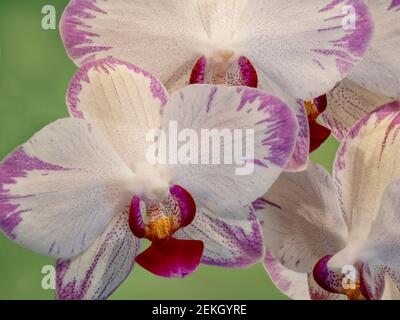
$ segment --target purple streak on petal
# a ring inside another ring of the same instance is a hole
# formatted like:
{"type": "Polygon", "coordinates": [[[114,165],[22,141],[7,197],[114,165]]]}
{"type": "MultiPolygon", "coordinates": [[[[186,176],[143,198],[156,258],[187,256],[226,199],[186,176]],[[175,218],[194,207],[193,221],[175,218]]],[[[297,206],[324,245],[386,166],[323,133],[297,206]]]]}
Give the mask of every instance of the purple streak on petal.
{"type": "MultiPolygon", "coordinates": [[[[80,27],[89,27],[81,20],[86,19],[96,19],[96,16],[101,15],[106,15],[107,13],[98,6],[96,1],[90,0],[72,0],[66,8],[63,14],[60,25],[60,30],[64,45],[72,59],[79,59],[89,54],[109,50],[113,48],[109,46],[93,46],[94,39],[101,36],[98,34],[81,30],[80,27]]],[[[90,57],[95,57],[95,54],[90,57]]],[[[85,61],[87,61],[86,57],[85,61]]]]}
{"type": "MultiPolygon", "coordinates": [[[[259,125],[266,127],[264,133],[266,137],[262,140],[262,144],[267,147],[269,151],[267,156],[261,160],[266,160],[277,166],[285,167],[293,151],[294,143],[297,137],[298,125],[297,121],[289,107],[276,97],[259,90],[240,87],[237,88],[238,93],[242,93],[242,99],[236,111],[241,111],[244,107],[249,108],[249,104],[258,103],[258,111],[262,111],[268,116],[259,125]]],[[[256,123],[254,127],[258,127],[256,123]]]]}
{"type": "Polygon", "coordinates": [[[274,258],[270,252],[267,252],[264,259],[264,265],[266,269],[267,269],[274,284],[283,292],[287,292],[290,288],[292,284],[289,280],[281,275],[282,271],[282,265],[281,267],[275,258],[274,258]]]}
{"type": "Polygon", "coordinates": [[[388,10],[397,9],[394,11],[399,11],[400,9],[400,0],[392,0],[392,2],[389,7],[388,10]]]}
{"type": "Polygon", "coordinates": [[[349,131],[347,137],[343,140],[341,145],[338,151],[335,163],[335,171],[338,172],[346,168],[345,157],[346,154],[348,141],[356,139],[360,132],[369,122],[374,115],[376,118],[375,127],[381,124],[381,122],[388,118],[388,117],[393,116],[387,128],[386,137],[381,146],[381,155],[382,155],[389,141],[388,140],[389,135],[395,130],[395,139],[400,132],[400,102],[394,101],[383,106],[379,108],[375,111],[365,116],[356,123],[349,131]]]}
{"type": "Polygon", "coordinates": [[[295,171],[300,169],[307,165],[308,160],[309,156],[310,144],[310,136],[309,123],[306,111],[304,105],[303,101],[297,99],[297,105],[298,111],[296,112],[296,116],[299,126],[299,130],[298,135],[293,153],[291,158],[287,164],[285,169],[289,171],[295,171]]]}
{"type": "Polygon", "coordinates": [[[111,70],[115,70],[115,66],[121,65],[138,74],[141,74],[150,80],[150,90],[153,97],[161,102],[161,108],[160,112],[162,113],[168,99],[166,91],[161,83],[153,76],[149,73],[134,65],[111,57],[105,58],[90,62],[81,67],[74,76],[70,84],[67,95],[67,101],[70,113],[73,117],[80,118],[85,118],[82,112],[79,108],[79,95],[82,90],[82,82],[90,83],[88,72],[93,69],[97,71],[101,70],[107,73],[111,70]]]}
{"type": "Polygon", "coordinates": [[[23,147],[19,147],[0,164],[0,227],[4,233],[12,239],[17,238],[13,231],[22,220],[21,214],[31,210],[29,209],[19,209],[20,205],[14,204],[20,199],[34,197],[34,195],[22,195],[24,196],[13,195],[9,193],[10,189],[5,189],[7,185],[17,184],[19,178],[26,178],[30,171],[44,171],[45,175],[48,171],[68,170],[56,165],[46,163],[37,158],[29,156],[23,149],[23,147]]]}
{"type": "MultiPolygon", "coordinates": [[[[343,77],[350,73],[354,66],[354,62],[358,61],[366,52],[374,31],[374,27],[373,20],[365,3],[360,0],[334,0],[323,8],[318,11],[321,13],[327,13],[332,10],[336,9],[337,6],[352,6],[355,10],[356,16],[356,28],[347,30],[346,34],[341,38],[330,42],[338,49],[330,49],[314,48],[312,51],[325,56],[335,56],[337,68],[343,77]]],[[[320,29],[319,32],[330,32],[336,29],[342,28],[340,16],[336,14],[324,20],[327,21],[338,20],[338,25],[320,29]]]]}
{"type": "Polygon", "coordinates": [[[207,109],[206,108],[208,114],[208,111],[209,113],[212,104],[216,95],[218,89],[217,87],[213,87],[211,90],[211,91],[208,98],[207,109]]]}
{"type": "MultiPolygon", "coordinates": [[[[224,258],[219,259],[211,258],[204,256],[203,257],[201,262],[205,264],[230,268],[246,267],[255,263],[261,259],[264,253],[264,245],[262,233],[259,222],[254,212],[255,210],[250,207],[250,214],[248,220],[251,224],[251,232],[249,233],[242,228],[237,226],[233,226],[226,222],[217,218],[208,217],[211,226],[220,236],[225,238],[227,243],[232,243],[232,254],[237,255],[239,249],[241,253],[240,258],[235,258],[233,262],[224,258]]],[[[197,231],[204,233],[201,229],[197,231]]],[[[198,213],[202,215],[206,213],[198,213]]],[[[192,227],[197,228],[193,224],[192,227]]]]}
{"type": "MultiPolygon", "coordinates": [[[[56,287],[57,299],[62,300],[80,300],[84,299],[87,292],[91,285],[93,274],[97,265],[107,252],[110,246],[114,245],[112,238],[115,233],[119,232],[120,224],[116,224],[109,232],[99,248],[96,255],[87,270],[83,279],[79,281],[80,284],[78,285],[78,280],[72,276],[72,280],[65,284],[62,283],[71,265],[72,260],[66,260],[58,259],[56,263],[56,287]]],[[[139,252],[140,248],[140,241],[136,239],[135,248],[135,253],[139,252]]],[[[117,251],[110,261],[106,261],[108,265],[111,265],[118,255],[117,251]]],[[[131,260],[131,270],[133,269],[134,263],[134,259],[131,260]]],[[[118,288],[116,288],[108,295],[110,295],[118,288]]],[[[99,296],[103,295],[100,291],[99,296]]]]}
{"type": "Polygon", "coordinates": [[[280,206],[264,198],[259,198],[253,202],[251,204],[254,210],[262,210],[266,208],[267,205],[272,206],[279,209],[283,209],[280,206]]]}

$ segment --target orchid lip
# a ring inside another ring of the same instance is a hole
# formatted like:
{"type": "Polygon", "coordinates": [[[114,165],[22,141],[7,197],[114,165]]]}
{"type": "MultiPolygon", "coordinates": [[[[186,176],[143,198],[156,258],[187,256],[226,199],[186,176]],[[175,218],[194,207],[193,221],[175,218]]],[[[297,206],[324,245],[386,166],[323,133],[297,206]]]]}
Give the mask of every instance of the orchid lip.
{"type": "Polygon", "coordinates": [[[199,240],[182,240],[176,239],[172,236],[176,231],[191,224],[195,216],[196,210],[196,206],[191,194],[179,185],[173,185],[169,190],[169,195],[160,202],[152,205],[147,209],[146,203],[136,195],[133,197],[129,213],[129,225],[132,232],[136,237],[145,238],[153,242],[150,247],[137,256],[135,260],[140,265],[147,270],[159,276],[166,277],[183,277],[188,275],[195,271],[200,262],[204,248],[203,242],[199,240]],[[143,212],[148,221],[144,221],[143,212]]]}
{"type": "Polygon", "coordinates": [[[178,230],[190,224],[195,216],[196,206],[191,194],[179,185],[175,185],[169,188],[169,194],[163,201],[151,205],[148,209],[145,201],[136,195],[133,197],[130,208],[129,221],[130,228],[133,234],[140,238],[146,238],[152,241],[162,240],[171,236],[178,230]],[[147,218],[148,222],[146,224],[144,219],[147,218]]]}
{"type": "Polygon", "coordinates": [[[330,261],[336,256],[326,255],[316,263],[312,272],[315,281],[322,289],[335,294],[341,294],[346,295],[349,300],[366,300],[363,288],[363,281],[360,276],[360,266],[357,262],[355,265],[345,265],[339,268],[330,267],[330,261]]]}

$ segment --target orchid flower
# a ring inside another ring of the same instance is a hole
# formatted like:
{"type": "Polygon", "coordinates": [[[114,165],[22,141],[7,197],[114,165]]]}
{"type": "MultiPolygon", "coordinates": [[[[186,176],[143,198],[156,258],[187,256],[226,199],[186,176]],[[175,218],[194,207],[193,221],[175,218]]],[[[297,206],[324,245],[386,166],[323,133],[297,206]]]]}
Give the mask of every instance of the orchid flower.
{"type": "Polygon", "coordinates": [[[0,228],[10,238],[25,247],[37,252],[57,258],[56,275],[58,299],[103,299],[108,297],[130,273],[135,262],[156,275],[168,277],[181,277],[193,272],[200,262],[223,267],[243,267],[256,263],[265,254],[259,222],[249,204],[264,193],[277,178],[292,154],[298,128],[295,116],[288,106],[275,97],[253,88],[212,85],[189,86],[169,96],[164,87],[156,78],[134,65],[112,58],[107,58],[87,63],[78,70],[68,90],[67,103],[72,118],[63,119],[50,124],[13,152],[0,165],[0,228]],[[254,159],[245,160],[254,163],[254,173],[246,175],[235,175],[235,164],[149,164],[145,155],[149,147],[146,137],[149,130],[161,128],[166,131],[173,120],[177,123],[179,129],[190,128],[199,132],[203,129],[253,129],[254,133],[254,159]],[[151,246],[140,253],[140,238],[151,240],[151,246]]]}
{"type": "Polygon", "coordinates": [[[269,251],[264,261],[265,266],[275,284],[287,295],[297,298],[326,299],[365,299],[400,298],[400,202],[400,168],[398,160],[400,149],[400,102],[396,101],[385,105],[364,117],[352,127],[342,142],[337,154],[332,178],[321,166],[311,163],[307,170],[299,173],[284,173],[264,197],[256,201],[253,205],[262,224],[265,243],[269,251]]]}
{"type": "MultiPolygon", "coordinates": [[[[276,1],[254,0],[112,0],[71,0],[64,12],[60,27],[63,40],[68,53],[75,63],[79,65],[91,60],[112,56],[139,65],[158,77],[170,92],[191,83],[212,83],[258,87],[279,97],[292,107],[295,112],[301,127],[292,159],[288,165],[288,170],[303,170],[307,165],[309,151],[317,148],[329,135],[328,129],[317,125],[314,111],[310,118],[313,139],[310,146],[309,127],[303,101],[318,97],[332,89],[336,83],[346,77],[363,57],[369,44],[373,31],[373,23],[363,0],[307,0],[303,1],[285,0],[276,1]],[[343,28],[346,17],[345,8],[354,8],[355,28],[343,28]]],[[[318,109],[311,105],[313,111],[318,109]]]]}
{"type": "Polygon", "coordinates": [[[352,72],[346,79],[342,81],[331,91],[327,95],[327,103],[326,110],[321,116],[322,123],[328,128],[332,130],[333,135],[339,140],[342,140],[346,135],[349,129],[360,119],[367,114],[375,110],[380,106],[400,98],[400,56],[399,52],[400,44],[400,0],[368,0],[367,3],[375,24],[375,33],[366,55],[363,60],[352,72]]]}

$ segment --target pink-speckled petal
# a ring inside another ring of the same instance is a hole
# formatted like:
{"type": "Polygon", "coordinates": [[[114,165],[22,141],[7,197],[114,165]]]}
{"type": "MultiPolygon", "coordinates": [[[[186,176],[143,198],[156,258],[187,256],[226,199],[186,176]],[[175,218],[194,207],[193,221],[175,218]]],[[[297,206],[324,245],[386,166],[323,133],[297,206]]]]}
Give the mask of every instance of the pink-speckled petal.
{"type": "Polygon", "coordinates": [[[361,291],[364,297],[369,300],[379,300],[382,298],[385,288],[385,270],[384,266],[380,265],[369,265],[368,263],[364,263],[361,270],[360,275],[361,291]]]}
{"type": "Polygon", "coordinates": [[[192,224],[185,228],[178,231],[174,236],[180,239],[195,239],[203,241],[204,245],[204,252],[201,262],[206,264],[231,268],[244,267],[255,264],[261,260],[265,251],[259,222],[254,214],[254,208],[246,209],[244,214],[250,215],[248,219],[244,220],[230,219],[228,216],[224,218],[212,212],[200,204],[197,204],[197,213],[195,219],[192,224]]]}
{"type": "Polygon", "coordinates": [[[25,247],[43,254],[61,258],[68,258],[79,254],[90,246],[101,234],[114,216],[129,204],[131,193],[127,183],[134,175],[96,130],[84,120],[68,118],[56,121],[40,131],[27,142],[18,148],[0,163],[0,228],[9,237],[25,247]]]}
{"type": "Polygon", "coordinates": [[[371,231],[368,238],[367,246],[363,255],[364,261],[363,270],[361,274],[364,281],[364,289],[367,298],[374,299],[380,299],[383,294],[385,287],[385,277],[389,279],[394,285],[400,291],[400,238],[399,234],[400,222],[399,210],[400,204],[400,179],[389,185],[384,192],[378,213],[375,220],[372,225],[371,231]]]}
{"type": "Polygon", "coordinates": [[[326,255],[319,260],[315,265],[313,269],[312,276],[316,283],[324,290],[331,293],[340,294],[346,294],[342,281],[344,276],[340,268],[337,272],[332,270],[328,267],[328,263],[331,259],[333,255],[326,255]]]}
{"type": "Polygon", "coordinates": [[[148,1],[144,0],[72,0],[66,9],[61,22],[61,34],[68,53],[76,63],[81,64],[86,61],[112,56],[137,64],[154,74],[170,89],[188,84],[192,69],[199,57],[215,58],[220,50],[232,50],[237,60],[242,55],[249,59],[256,69],[268,78],[268,82],[273,83],[293,96],[304,100],[318,96],[330,90],[334,84],[345,77],[362,58],[369,44],[373,30],[373,24],[367,8],[362,0],[321,0],[316,4],[314,0],[304,0],[301,4],[288,0],[276,2],[260,0],[244,1],[223,0],[219,1],[177,0],[166,3],[161,0],[148,1]],[[354,28],[348,28],[345,8],[354,7],[355,23],[354,28]]]}
{"type": "Polygon", "coordinates": [[[71,82],[67,96],[67,103],[71,116],[88,120],[95,128],[101,132],[129,167],[134,169],[134,164],[138,161],[144,161],[146,149],[146,135],[150,129],[155,129],[160,127],[162,112],[168,97],[163,85],[155,78],[145,71],[131,64],[112,58],[106,58],[101,60],[87,63],[78,70],[71,82]]]}
{"type": "Polygon", "coordinates": [[[369,113],[374,111],[381,106],[392,101],[392,99],[383,95],[370,91],[351,81],[352,80],[345,79],[338,84],[334,89],[327,94],[327,110],[321,114],[320,118],[323,124],[331,130],[333,135],[340,141],[344,138],[352,126],[359,120],[369,113]]]}
{"type": "Polygon", "coordinates": [[[347,229],[339,207],[332,178],[326,170],[310,161],[307,170],[295,173],[283,173],[266,194],[258,201],[263,204],[263,209],[257,211],[257,215],[262,225],[265,245],[282,265],[294,271],[306,273],[311,271],[318,260],[325,255],[337,252],[344,247],[347,234],[347,229]]]}
{"type": "Polygon", "coordinates": [[[389,97],[400,98],[400,57],[399,53],[400,43],[400,2],[397,0],[369,0],[366,1],[374,22],[375,28],[375,34],[366,55],[363,60],[354,70],[349,76],[350,79],[360,84],[373,91],[379,92],[389,97]]]}
{"type": "Polygon", "coordinates": [[[66,260],[58,260],[56,266],[56,293],[57,299],[64,300],[102,300],[107,298],[115,291],[131,272],[134,266],[135,258],[139,251],[140,243],[138,239],[134,238],[128,226],[128,215],[126,211],[119,214],[112,220],[107,228],[99,238],[83,253],[79,256],[66,260]]]}
{"type": "Polygon", "coordinates": [[[309,295],[312,301],[313,300],[347,300],[346,296],[342,294],[338,294],[327,291],[320,287],[316,282],[313,276],[313,272],[309,272],[311,273],[308,273],[308,283],[309,295]]]}
{"type": "Polygon", "coordinates": [[[296,300],[310,300],[309,288],[308,281],[307,273],[302,273],[293,271],[281,265],[273,256],[268,250],[264,258],[263,264],[268,274],[272,281],[278,289],[289,297],[296,300]]]}
{"type": "Polygon", "coordinates": [[[166,4],[165,1],[157,0],[150,2],[143,0],[115,0],[111,1],[103,0],[71,0],[64,12],[60,24],[62,39],[69,55],[79,66],[86,62],[111,56],[139,65],[157,76],[165,84],[169,83],[170,87],[175,86],[177,81],[183,86],[189,81],[190,71],[196,61],[201,54],[201,42],[205,35],[205,31],[196,9],[190,1],[178,0],[166,4]]]}
{"type": "MultiPolygon", "coordinates": [[[[294,114],[290,108],[278,98],[256,89],[245,87],[235,87],[219,85],[191,85],[172,94],[163,117],[163,128],[167,133],[175,131],[175,124],[178,131],[187,128],[194,129],[200,138],[203,134],[203,129],[217,130],[217,134],[222,134],[225,138],[213,139],[220,147],[221,153],[213,147],[205,145],[212,139],[205,136],[206,142],[197,147],[193,146],[196,150],[200,149],[199,155],[194,155],[197,164],[192,161],[188,164],[173,164],[173,158],[169,159],[176,183],[185,187],[192,195],[195,200],[202,203],[216,214],[224,217],[229,214],[233,218],[247,219],[247,216],[238,216],[243,213],[243,208],[265,193],[282,171],[292,154],[298,130],[298,125],[294,114]],[[237,155],[230,161],[225,160],[228,153],[237,155]]],[[[179,142],[179,151],[182,146],[184,142],[179,142]]]]}
{"type": "Polygon", "coordinates": [[[268,83],[273,83],[292,96],[307,100],[325,93],[331,89],[336,83],[350,73],[353,67],[361,60],[367,49],[373,32],[373,24],[367,8],[363,1],[355,0],[329,0],[316,2],[311,0],[298,3],[293,3],[289,1],[282,1],[278,3],[260,0],[252,2],[244,11],[241,18],[244,23],[235,35],[245,42],[242,54],[252,61],[258,71],[266,76],[268,83]],[[343,25],[346,20],[346,7],[353,6],[355,15],[355,28],[344,28],[343,25]],[[256,42],[253,41],[255,35],[259,35],[256,42]]]}
{"type": "Polygon", "coordinates": [[[339,148],[334,166],[334,178],[342,209],[349,229],[356,237],[367,238],[372,224],[378,214],[384,192],[387,186],[392,182],[400,179],[400,166],[398,165],[400,149],[400,102],[394,102],[385,105],[364,117],[353,126],[339,148]]]}

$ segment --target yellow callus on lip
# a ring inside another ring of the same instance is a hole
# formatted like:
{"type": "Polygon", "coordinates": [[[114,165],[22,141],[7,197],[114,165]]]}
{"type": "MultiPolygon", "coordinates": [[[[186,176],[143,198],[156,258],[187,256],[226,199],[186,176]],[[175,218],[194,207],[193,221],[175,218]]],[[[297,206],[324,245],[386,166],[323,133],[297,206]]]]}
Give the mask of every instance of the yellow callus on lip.
{"type": "Polygon", "coordinates": [[[365,300],[364,296],[362,295],[361,290],[360,284],[361,283],[357,282],[354,289],[346,289],[345,292],[346,295],[349,300],[365,300]]]}
{"type": "Polygon", "coordinates": [[[146,228],[146,235],[149,239],[160,240],[168,237],[172,235],[179,227],[175,217],[171,216],[172,217],[164,216],[163,217],[159,217],[149,222],[146,228]]]}

